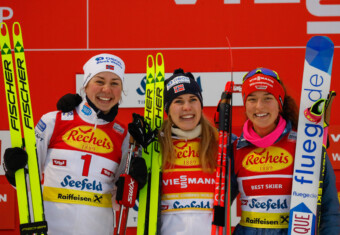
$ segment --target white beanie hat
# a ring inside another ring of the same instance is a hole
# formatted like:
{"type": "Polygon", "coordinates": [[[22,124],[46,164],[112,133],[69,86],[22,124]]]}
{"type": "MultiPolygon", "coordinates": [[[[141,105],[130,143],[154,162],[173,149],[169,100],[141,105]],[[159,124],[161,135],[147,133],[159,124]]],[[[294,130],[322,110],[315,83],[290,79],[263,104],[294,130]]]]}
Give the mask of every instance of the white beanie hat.
{"type": "Polygon", "coordinates": [[[84,73],[84,80],[83,87],[85,87],[92,78],[93,77],[97,74],[101,72],[106,72],[106,71],[115,73],[123,81],[124,77],[125,67],[124,61],[120,58],[114,55],[108,54],[101,54],[94,56],[87,61],[83,67],[84,73]]]}

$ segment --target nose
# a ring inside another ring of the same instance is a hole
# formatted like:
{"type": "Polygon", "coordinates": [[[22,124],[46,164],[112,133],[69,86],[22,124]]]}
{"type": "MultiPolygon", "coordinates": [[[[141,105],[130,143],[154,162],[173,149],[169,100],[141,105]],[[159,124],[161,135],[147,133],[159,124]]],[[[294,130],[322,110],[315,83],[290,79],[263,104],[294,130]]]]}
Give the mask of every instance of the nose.
{"type": "Polygon", "coordinates": [[[264,104],[262,100],[260,99],[258,99],[256,105],[257,108],[262,108],[264,104]]]}
{"type": "Polygon", "coordinates": [[[183,106],[183,110],[187,110],[186,111],[191,109],[191,104],[188,102],[184,102],[183,106]]]}
{"type": "Polygon", "coordinates": [[[102,91],[106,93],[110,93],[111,92],[111,88],[110,84],[104,84],[106,85],[102,86],[102,91]]]}

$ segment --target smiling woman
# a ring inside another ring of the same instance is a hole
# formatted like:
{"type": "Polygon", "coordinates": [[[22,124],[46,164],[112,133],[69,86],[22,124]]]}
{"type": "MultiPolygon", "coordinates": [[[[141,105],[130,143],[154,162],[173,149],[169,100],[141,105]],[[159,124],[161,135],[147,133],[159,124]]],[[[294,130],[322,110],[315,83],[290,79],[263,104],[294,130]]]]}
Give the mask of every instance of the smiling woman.
{"type": "MultiPolygon", "coordinates": [[[[124,78],[125,66],[123,60],[115,55],[107,54],[100,54],[94,56],[87,61],[84,66],[83,96],[69,94],[61,98],[59,109],[64,110],[51,112],[42,116],[35,129],[37,151],[40,171],[44,176],[43,195],[45,214],[48,225],[48,234],[52,235],[57,234],[71,235],[80,234],[88,235],[97,234],[113,235],[115,200],[112,200],[116,190],[115,183],[120,175],[121,169],[125,169],[128,146],[129,135],[126,127],[116,117],[122,90],[122,82],[124,78]]],[[[143,158],[135,158],[131,162],[131,177],[137,181],[139,187],[143,187],[146,179],[146,166],[143,158]]],[[[18,168],[18,157],[27,155],[22,148],[14,149],[10,148],[5,158],[15,162],[15,168],[11,167],[11,172],[15,172],[18,168]]],[[[8,176],[14,178],[13,173],[8,176]]]]}
{"type": "Polygon", "coordinates": [[[174,234],[211,234],[211,228],[214,188],[215,171],[217,155],[218,141],[217,131],[207,120],[202,113],[203,105],[202,95],[199,86],[191,73],[186,73],[181,69],[177,69],[171,77],[165,80],[164,97],[164,108],[169,118],[163,122],[159,138],[163,160],[163,165],[161,207],[162,222],[161,235],[174,234]]]}
{"type": "Polygon", "coordinates": [[[85,88],[85,92],[89,100],[100,110],[105,114],[109,113],[112,107],[118,104],[121,98],[122,86],[122,82],[121,78],[117,75],[111,72],[101,72],[97,74],[90,80],[85,88]]]}
{"type": "MultiPolygon", "coordinates": [[[[265,68],[256,68],[245,75],[243,79],[242,94],[247,120],[244,125],[242,134],[234,144],[232,184],[232,201],[240,192],[241,208],[241,221],[234,230],[234,235],[253,234],[288,234],[289,216],[296,144],[297,107],[293,99],[286,94],[283,84],[276,72],[265,68]]],[[[335,184],[335,176],[327,155],[326,159],[325,178],[322,190],[323,194],[321,207],[322,213],[320,224],[320,234],[339,234],[339,204],[335,184]]]]}

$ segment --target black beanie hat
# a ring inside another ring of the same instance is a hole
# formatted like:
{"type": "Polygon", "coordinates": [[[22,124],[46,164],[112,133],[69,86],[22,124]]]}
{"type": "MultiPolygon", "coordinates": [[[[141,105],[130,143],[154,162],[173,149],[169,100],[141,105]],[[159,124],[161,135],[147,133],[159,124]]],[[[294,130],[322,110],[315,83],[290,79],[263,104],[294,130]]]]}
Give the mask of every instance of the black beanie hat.
{"type": "Polygon", "coordinates": [[[169,108],[173,100],[177,97],[184,94],[192,94],[198,97],[199,101],[200,99],[201,106],[203,109],[203,98],[201,93],[201,89],[195,80],[193,75],[190,72],[184,73],[183,69],[179,68],[180,69],[176,69],[171,77],[165,80],[164,95],[164,108],[166,113],[168,114],[169,108]]]}

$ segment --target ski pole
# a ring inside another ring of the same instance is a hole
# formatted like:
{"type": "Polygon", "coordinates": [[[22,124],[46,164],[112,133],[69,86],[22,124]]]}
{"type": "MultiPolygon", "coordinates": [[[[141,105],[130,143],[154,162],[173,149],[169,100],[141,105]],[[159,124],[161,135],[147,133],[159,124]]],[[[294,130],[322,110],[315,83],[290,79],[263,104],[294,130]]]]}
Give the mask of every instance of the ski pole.
{"type": "Polygon", "coordinates": [[[323,146],[322,153],[321,158],[322,156],[321,168],[319,180],[318,200],[317,203],[317,211],[316,216],[317,214],[317,225],[316,234],[319,234],[320,221],[321,217],[321,205],[322,199],[323,185],[325,169],[326,154],[326,150],[328,147],[328,131],[330,120],[331,106],[336,94],[334,91],[330,91],[330,92],[327,99],[325,103],[324,114],[324,127],[323,146]]]}
{"type": "Polygon", "coordinates": [[[225,90],[221,96],[221,100],[218,107],[219,115],[219,149],[215,183],[215,190],[212,229],[211,234],[213,235],[217,234],[221,235],[223,232],[223,227],[226,226],[226,229],[230,228],[230,195],[230,164],[228,150],[231,146],[231,137],[231,127],[230,129],[231,121],[231,105],[232,93],[234,85],[233,81],[226,83],[225,90]],[[225,199],[227,206],[225,209],[225,199]],[[225,221],[227,222],[225,225],[225,221]]]}
{"type": "MultiPolygon", "coordinates": [[[[126,231],[127,220],[128,218],[129,208],[124,206],[125,205],[120,205],[120,209],[119,220],[117,230],[117,235],[125,235],[126,231]]],[[[129,143],[129,151],[125,167],[125,171],[124,172],[125,174],[129,174],[130,167],[132,158],[138,154],[138,145],[132,136],[130,136],[129,143]]]]}

